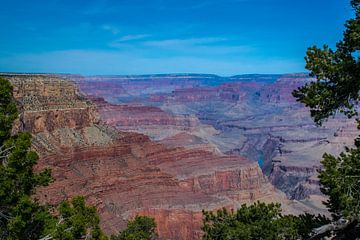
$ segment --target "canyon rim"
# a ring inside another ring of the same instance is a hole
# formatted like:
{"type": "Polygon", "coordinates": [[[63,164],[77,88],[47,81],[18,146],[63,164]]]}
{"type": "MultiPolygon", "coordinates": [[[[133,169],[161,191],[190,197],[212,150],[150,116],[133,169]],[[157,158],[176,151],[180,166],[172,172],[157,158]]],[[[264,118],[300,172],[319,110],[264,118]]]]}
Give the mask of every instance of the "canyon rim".
{"type": "Polygon", "coordinates": [[[285,213],[299,214],[304,212],[329,215],[321,202],[326,198],[320,193],[317,169],[321,168],[319,161],[323,152],[340,153],[345,145],[350,145],[356,134],[356,124],[345,118],[336,117],[321,127],[314,125],[306,108],[293,100],[291,91],[312,79],[305,74],[271,75],[245,75],[226,78],[213,75],[198,75],[94,76],[34,74],[1,74],[13,84],[15,97],[21,109],[21,114],[12,131],[30,131],[33,135],[33,148],[41,155],[36,170],[40,170],[48,167],[52,169],[54,182],[38,190],[36,197],[45,203],[56,204],[77,195],[84,195],[88,203],[96,206],[101,220],[101,226],[107,234],[113,234],[126,227],[126,221],[139,214],[154,217],[159,235],[162,239],[199,239],[202,234],[202,210],[216,210],[221,208],[236,209],[242,204],[258,201],[281,203],[285,213]]]}

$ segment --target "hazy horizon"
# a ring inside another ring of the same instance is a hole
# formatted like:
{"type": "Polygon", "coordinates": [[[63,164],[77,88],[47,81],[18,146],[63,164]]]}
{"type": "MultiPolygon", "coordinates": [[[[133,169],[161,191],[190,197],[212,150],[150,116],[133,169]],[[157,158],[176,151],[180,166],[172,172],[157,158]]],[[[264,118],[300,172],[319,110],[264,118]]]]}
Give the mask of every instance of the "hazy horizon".
{"type": "Polygon", "coordinates": [[[142,73],[136,74],[86,74],[59,72],[0,72],[0,75],[78,75],[86,77],[101,76],[112,76],[127,77],[134,76],[138,77],[145,76],[187,76],[187,75],[191,76],[202,75],[206,76],[206,75],[219,77],[222,78],[229,78],[239,76],[248,76],[265,75],[263,76],[270,75],[282,75],[303,74],[308,74],[310,73],[305,71],[303,72],[295,72],[273,73],[243,73],[231,75],[222,75],[210,73],[193,73],[189,72],[177,73],[175,72],[171,73],[154,73],[140,74],[142,73]]]}

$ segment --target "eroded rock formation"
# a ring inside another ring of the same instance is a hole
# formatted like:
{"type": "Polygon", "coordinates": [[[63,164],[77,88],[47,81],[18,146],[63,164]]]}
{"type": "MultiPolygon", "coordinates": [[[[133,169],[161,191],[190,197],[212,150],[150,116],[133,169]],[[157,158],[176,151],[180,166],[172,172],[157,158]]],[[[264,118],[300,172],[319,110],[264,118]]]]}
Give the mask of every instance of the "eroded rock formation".
{"type": "MultiPolygon", "coordinates": [[[[115,118],[117,123],[126,125],[149,124],[145,118],[140,121],[142,112],[149,114],[144,116],[152,119],[150,123],[176,125],[187,128],[198,122],[179,120],[159,109],[155,108],[129,105],[125,106],[116,106],[103,102],[99,114],[107,117],[100,121],[94,104],[78,95],[76,88],[71,81],[52,76],[35,76],[7,76],[15,87],[15,95],[22,110],[23,129],[31,131],[33,135],[33,146],[40,154],[40,159],[36,169],[51,168],[54,180],[49,186],[39,189],[37,196],[41,201],[54,204],[76,195],[84,195],[89,203],[94,204],[99,212],[102,226],[107,234],[115,233],[125,227],[127,220],[137,214],[146,214],[156,219],[160,236],[165,239],[198,239],[201,234],[201,209],[213,210],[223,207],[234,208],[243,203],[257,200],[270,201],[282,201],[287,207],[288,202],[267,180],[256,162],[252,162],[241,156],[218,154],[205,144],[194,148],[185,143],[181,146],[167,145],[152,141],[148,136],[137,133],[120,131],[104,123],[115,118]],[[112,111],[124,116],[109,117],[112,111]],[[126,120],[126,116],[133,117],[137,122],[126,120]]],[[[177,140],[173,138],[173,144],[184,136],[179,135],[177,140]]]]}
{"type": "MultiPolygon", "coordinates": [[[[132,98],[120,96],[112,96],[111,89],[102,97],[118,99],[112,103],[118,104],[115,108],[123,108],[135,103],[146,112],[155,106],[159,116],[170,116],[176,119],[186,119],[187,115],[197,120],[196,126],[180,128],[175,124],[169,121],[161,128],[156,121],[156,114],[144,114],[144,119],[138,114],[130,114],[134,122],[139,121],[148,123],[131,128],[126,121],[119,121],[113,125],[120,129],[125,129],[142,133],[169,146],[179,145],[188,148],[204,147],[220,154],[233,154],[243,156],[253,161],[258,161],[264,172],[276,187],[286,193],[288,198],[300,200],[317,199],[322,196],[318,187],[317,170],[321,168],[320,160],[324,152],[337,154],[344,150],[344,146],[350,146],[358,133],[354,122],[339,116],[331,120],[321,127],[316,126],[311,118],[308,110],[294,99],[291,94],[293,90],[314,79],[305,74],[288,74],[286,75],[245,75],[223,78],[210,75],[176,75],[111,77],[111,82],[115,82],[126,89],[136,89],[132,98]]],[[[110,81],[108,77],[95,77],[79,82],[80,86],[85,86],[95,81],[110,81]]],[[[115,118],[103,115],[103,120],[111,122],[114,118],[122,119],[121,112],[115,118]]]]}
{"type": "Polygon", "coordinates": [[[66,81],[54,76],[32,75],[17,75],[15,76],[5,76],[11,81],[14,86],[14,96],[21,107],[21,114],[18,125],[22,130],[29,131],[35,134],[40,132],[53,131],[59,128],[69,127],[72,128],[81,128],[90,125],[99,121],[98,115],[93,104],[78,95],[76,89],[71,81],[66,81]]]}

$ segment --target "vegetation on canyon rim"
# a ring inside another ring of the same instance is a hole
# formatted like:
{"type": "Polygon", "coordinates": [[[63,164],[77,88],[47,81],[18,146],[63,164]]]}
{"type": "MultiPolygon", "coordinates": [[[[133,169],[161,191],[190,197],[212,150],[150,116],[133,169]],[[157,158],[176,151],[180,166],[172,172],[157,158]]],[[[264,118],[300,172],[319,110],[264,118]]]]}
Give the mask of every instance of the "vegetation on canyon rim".
{"type": "MultiPolygon", "coordinates": [[[[32,170],[38,159],[37,153],[31,150],[31,134],[22,132],[12,135],[12,126],[18,115],[16,103],[12,95],[13,89],[11,85],[7,80],[0,78],[0,196],[0,239],[9,240],[25,240],[38,239],[45,240],[56,239],[61,240],[84,239],[94,239],[102,240],[107,238],[102,232],[99,225],[99,219],[95,207],[90,206],[86,206],[84,197],[74,197],[72,200],[63,202],[57,206],[46,206],[38,203],[33,196],[37,187],[45,186],[51,182],[51,173],[50,169],[46,169],[41,172],[36,173],[32,170]]],[[[136,217],[134,221],[129,222],[128,228],[111,239],[121,240],[134,239],[150,239],[155,237],[155,225],[154,220],[146,217],[136,217]]]]}
{"type": "MultiPolygon", "coordinates": [[[[99,227],[99,218],[94,207],[86,206],[84,197],[76,197],[57,206],[46,206],[38,203],[33,196],[37,187],[44,186],[51,182],[51,173],[49,169],[36,173],[32,171],[38,159],[37,154],[31,150],[31,135],[27,133],[11,134],[13,123],[19,115],[12,94],[12,87],[8,81],[0,79],[0,239],[12,240],[19,239],[107,239],[99,227]]],[[[204,239],[320,239],[325,236],[332,235],[339,239],[354,239],[359,236],[360,206],[360,137],[355,142],[355,148],[348,148],[338,157],[325,154],[322,161],[323,167],[319,176],[322,187],[322,192],[330,198],[326,204],[333,215],[332,222],[320,216],[316,217],[308,214],[298,216],[282,215],[280,205],[259,203],[248,206],[244,205],[236,211],[220,210],[215,213],[204,211],[204,239]]],[[[326,46],[321,49],[316,47],[309,48],[306,59],[306,68],[318,79],[293,92],[295,97],[311,109],[311,115],[316,123],[321,124],[329,117],[339,111],[350,117],[356,116],[360,89],[360,0],[352,0],[352,5],[355,11],[355,18],[347,21],[343,39],[337,45],[335,51],[326,46]]],[[[116,236],[111,236],[111,240],[140,239],[156,239],[154,219],[144,217],[137,217],[129,222],[127,228],[116,236]]]]}
{"type": "Polygon", "coordinates": [[[32,196],[38,186],[46,186],[51,180],[51,171],[47,169],[36,174],[33,169],[38,159],[37,153],[31,150],[31,134],[21,132],[15,135],[11,136],[12,125],[18,114],[16,107],[16,103],[12,95],[13,90],[11,84],[6,80],[0,78],[0,128],[1,130],[0,153],[1,162],[0,167],[0,239],[45,239],[79,239],[81,236],[88,235],[90,239],[104,239],[105,237],[101,231],[99,225],[99,220],[94,207],[86,207],[84,197],[77,197],[69,202],[64,202],[56,208],[49,206],[40,205],[32,196]]]}
{"type": "Polygon", "coordinates": [[[319,227],[329,222],[329,220],[322,216],[315,216],[308,214],[304,214],[299,216],[287,215],[285,216],[281,215],[281,209],[280,204],[276,204],[272,203],[268,204],[258,202],[252,205],[248,206],[244,204],[236,212],[232,211],[230,213],[227,209],[218,210],[216,214],[211,212],[204,211],[204,225],[203,229],[205,233],[203,240],[239,239],[308,239],[313,228],[319,227]]]}
{"type": "Polygon", "coordinates": [[[130,220],[127,225],[127,228],[119,233],[117,236],[113,236],[112,235],[111,240],[150,240],[155,239],[157,238],[156,229],[156,224],[154,220],[154,219],[144,216],[136,216],[134,220],[130,220]]]}
{"type": "MultiPolygon", "coordinates": [[[[306,60],[306,66],[312,76],[316,77],[317,81],[310,83],[293,92],[295,97],[311,109],[311,115],[316,123],[320,124],[329,117],[335,114],[339,111],[345,114],[350,118],[358,115],[358,105],[360,98],[360,2],[359,0],[352,0],[351,3],[355,11],[355,18],[348,20],[345,25],[346,29],[342,40],[337,43],[335,51],[326,46],[321,49],[314,47],[308,49],[306,60]]],[[[360,221],[360,137],[355,140],[355,148],[347,148],[338,158],[329,154],[324,154],[322,162],[324,168],[319,175],[323,193],[329,196],[329,200],[326,204],[333,215],[334,220],[342,219],[354,226],[358,226],[360,221]]],[[[359,130],[360,128],[360,121],[357,119],[359,130]]]]}
{"type": "MultiPolygon", "coordinates": [[[[299,217],[281,215],[280,206],[272,204],[267,205],[260,203],[249,206],[244,205],[234,213],[226,210],[219,210],[216,214],[209,212],[204,212],[204,225],[203,229],[205,233],[204,239],[319,239],[331,235],[337,239],[356,239],[360,234],[360,137],[355,140],[355,149],[347,148],[338,158],[329,154],[324,154],[322,162],[323,168],[319,175],[321,186],[321,191],[330,198],[325,204],[333,215],[333,222],[320,226],[322,222],[326,224],[327,220],[321,217],[315,217],[307,214],[299,217]]],[[[326,119],[340,111],[350,118],[358,115],[357,109],[358,105],[360,88],[360,0],[350,1],[355,11],[355,18],[347,21],[343,39],[337,43],[335,51],[325,45],[322,50],[315,46],[308,49],[306,60],[306,68],[310,71],[310,75],[316,77],[317,81],[309,83],[293,92],[295,98],[310,108],[311,115],[316,123],[321,125],[326,119]]]]}

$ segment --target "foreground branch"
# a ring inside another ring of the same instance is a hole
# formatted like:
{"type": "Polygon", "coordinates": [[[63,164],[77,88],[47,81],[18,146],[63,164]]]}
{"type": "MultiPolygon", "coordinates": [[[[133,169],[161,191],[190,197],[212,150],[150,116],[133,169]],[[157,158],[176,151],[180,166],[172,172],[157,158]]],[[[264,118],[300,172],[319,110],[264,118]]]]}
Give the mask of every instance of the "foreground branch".
{"type": "Polygon", "coordinates": [[[312,235],[309,239],[309,240],[313,240],[322,239],[326,236],[330,236],[339,235],[335,233],[340,233],[342,236],[341,232],[346,233],[344,232],[349,232],[353,231],[358,232],[360,227],[359,223],[355,221],[355,222],[342,218],[338,220],[338,221],[327,224],[315,229],[312,231],[312,235]]]}

